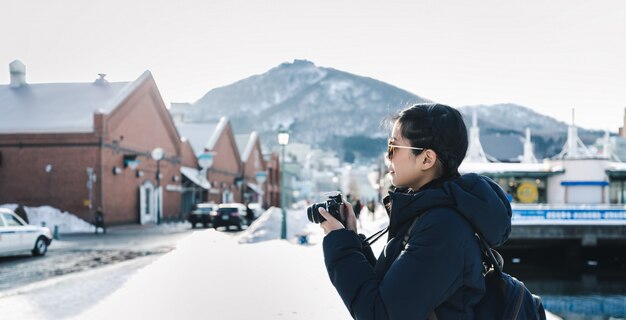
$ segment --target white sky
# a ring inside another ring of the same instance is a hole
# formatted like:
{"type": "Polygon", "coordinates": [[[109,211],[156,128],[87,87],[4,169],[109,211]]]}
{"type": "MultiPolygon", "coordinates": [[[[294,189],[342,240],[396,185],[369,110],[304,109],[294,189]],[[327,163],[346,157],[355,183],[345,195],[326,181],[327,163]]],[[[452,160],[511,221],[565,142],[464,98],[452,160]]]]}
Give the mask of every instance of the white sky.
{"type": "Polygon", "coordinates": [[[17,58],[27,64],[27,82],[81,82],[95,80],[97,73],[107,73],[109,81],[127,81],[136,79],[146,69],[151,70],[166,102],[194,102],[209,90],[266,71],[280,63],[297,59],[308,59],[319,66],[330,67],[384,81],[429,99],[455,106],[511,102],[523,105],[566,122],[571,121],[571,108],[576,108],[576,123],[582,127],[615,130],[623,124],[626,91],[626,1],[542,1],[538,0],[516,1],[444,1],[286,0],[264,1],[221,0],[201,1],[122,0],[94,1],[71,0],[48,1],[25,1],[0,2],[0,84],[9,82],[8,63],[17,58]]]}

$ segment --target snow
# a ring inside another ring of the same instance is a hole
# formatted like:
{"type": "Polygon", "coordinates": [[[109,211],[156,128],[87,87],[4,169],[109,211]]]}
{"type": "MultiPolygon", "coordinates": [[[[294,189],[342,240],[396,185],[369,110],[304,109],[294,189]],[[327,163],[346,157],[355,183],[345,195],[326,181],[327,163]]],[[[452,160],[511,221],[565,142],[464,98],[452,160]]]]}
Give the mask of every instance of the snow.
{"type": "Polygon", "coordinates": [[[202,154],[205,150],[208,141],[209,141],[216,130],[218,122],[212,123],[175,123],[175,124],[180,135],[188,140],[194,151],[196,155],[202,154]]]}
{"type": "MultiPolygon", "coordinates": [[[[48,206],[34,207],[28,207],[24,206],[30,225],[44,226],[48,227],[52,230],[54,230],[54,226],[58,226],[59,233],[71,233],[92,232],[96,231],[93,225],[79,218],[74,214],[67,212],[63,212],[56,208],[48,206]]],[[[0,207],[6,207],[14,211],[18,204],[2,204],[0,207]]]]}
{"type": "Polygon", "coordinates": [[[31,84],[18,88],[11,88],[7,85],[0,85],[0,133],[40,133],[63,132],[93,132],[94,113],[109,113],[117,107],[128,95],[152,75],[147,71],[136,80],[132,82],[111,82],[104,85],[99,85],[92,83],[57,83],[31,84]]]}
{"type": "MultiPolygon", "coordinates": [[[[55,278],[21,289],[11,295],[0,295],[0,309],[3,315],[18,319],[39,319],[60,318],[83,319],[283,319],[307,320],[328,319],[349,319],[350,315],[329,280],[323,260],[321,241],[324,231],[318,226],[307,221],[304,208],[287,210],[289,241],[279,240],[282,211],[278,208],[269,208],[243,234],[234,237],[211,229],[196,231],[178,243],[176,249],[153,261],[138,259],[81,273],[55,278]],[[307,234],[311,242],[307,245],[298,245],[295,236],[299,234],[307,234]]],[[[364,209],[361,215],[361,226],[364,233],[369,234],[388,223],[384,209],[378,207],[374,216],[364,209]]],[[[384,243],[383,239],[374,245],[375,255],[379,253],[384,243]]]]}
{"type": "MultiPolygon", "coordinates": [[[[289,242],[279,240],[282,209],[273,207],[264,212],[241,236],[233,237],[213,230],[199,231],[180,242],[176,249],[138,272],[118,290],[90,309],[77,315],[75,319],[225,319],[349,319],[349,314],[328,278],[320,244],[324,234],[319,225],[308,222],[304,208],[287,210],[289,242]],[[296,239],[299,234],[310,235],[311,245],[298,245],[296,239]]],[[[378,209],[376,219],[372,220],[366,211],[362,216],[364,230],[386,225],[386,219],[378,209]]]]}

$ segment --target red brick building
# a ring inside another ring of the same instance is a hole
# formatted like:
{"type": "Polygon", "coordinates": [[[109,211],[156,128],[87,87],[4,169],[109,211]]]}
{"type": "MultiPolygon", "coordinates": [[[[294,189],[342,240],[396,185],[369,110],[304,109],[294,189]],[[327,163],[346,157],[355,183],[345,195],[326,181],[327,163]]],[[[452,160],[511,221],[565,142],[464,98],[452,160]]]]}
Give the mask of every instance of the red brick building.
{"type": "Polygon", "coordinates": [[[241,185],[241,189],[243,192],[243,199],[242,203],[259,203],[264,204],[262,198],[264,194],[264,186],[267,175],[266,167],[262,152],[258,133],[253,131],[251,134],[239,134],[235,135],[241,158],[244,170],[242,175],[243,179],[243,183],[241,185]]]}
{"type": "MultiPolygon", "coordinates": [[[[20,61],[11,63],[11,84],[0,86],[0,203],[19,203],[29,206],[49,205],[74,214],[87,221],[93,221],[93,213],[99,206],[104,211],[106,224],[153,223],[159,220],[177,218],[181,216],[180,171],[183,145],[150,72],[146,71],[137,80],[130,82],[108,82],[103,75],[93,83],[62,83],[28,84],[25,80],[25,67],[20,61]],[[163,149],[163,159],[157,162],[150,155],[155,148],[163,149]],[[89,172],[93,172],[93,179],[89,182],[89,172]],[[160,179],[156,179],[158,167],[160,179]]],[[[193,159],[188,159],[189,165],[194,165],[193,159]]]]}
{"type": "MultiPolygon", "coordinates": [[[[192,123],[179,121],[175,124],[184,140],[189,142],[195,156],[208,152],[212,152],[214,156],[213,164],[207,171],[206,179],[210,186],[205,194],[200,200],[218,203],[235,202],[245,203],[258,202],[267,206],[280,206],[279,165],[278,156],[272,152],[267,161],[262,151],[260,139],[257,133],[233,135],[233,130],[227,118],[222,118],[219,122],[211,123],[192,123]],[[256,178],[259,172],[266,172],[266,178],[262,186],[256,178]]],[[[190,185],[187,190],[199,190],[200,178],[196,178],[199,167],[190,168],[184,167],[186,173],[185,184],[190,185]],[[189,180],[196,180],[193,187],[189,180]]],[[[192,198],[192,196],[183,194],[183,198],[192,198]]],[[[190,157],[186,151],[184,159],[190,157]]],[[[182,200],[187,203],[192,200],[182,200]]]]}
{"type": "Polygon", "coordinates": [[[203,197],[203,201],[218,203],[242,202],[241,189],[237,185],[238,178],[240,178],[243,167],[231,125],[227,118],[222,118],[219,122],[213,123],[178,123],[177,127],[180,133],[191,145],[196,156],[211,151],[214,155],[213,165],[207,171],[207,179],[210,184],[207,196],[203,197]]]}

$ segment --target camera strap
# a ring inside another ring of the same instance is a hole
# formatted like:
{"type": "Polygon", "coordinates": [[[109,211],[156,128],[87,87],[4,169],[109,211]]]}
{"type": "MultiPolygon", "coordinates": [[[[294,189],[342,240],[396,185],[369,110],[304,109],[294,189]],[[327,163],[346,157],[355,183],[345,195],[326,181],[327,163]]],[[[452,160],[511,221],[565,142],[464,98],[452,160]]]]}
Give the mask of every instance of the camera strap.
{"type": "Polygon", "coordinates": [[[362,241],[362,244],[364,249],[368,247],[369,247],[381,237],[388,232],[388,227],[386,227],[382,229],[375,233],[371,236],[362,241]]]}

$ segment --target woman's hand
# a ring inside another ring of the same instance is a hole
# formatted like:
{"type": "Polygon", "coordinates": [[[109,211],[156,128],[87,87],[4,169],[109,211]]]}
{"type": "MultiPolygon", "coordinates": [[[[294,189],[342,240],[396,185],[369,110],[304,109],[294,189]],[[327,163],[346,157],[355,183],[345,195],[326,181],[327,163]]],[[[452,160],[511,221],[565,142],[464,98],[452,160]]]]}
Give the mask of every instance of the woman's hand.
{"type": "MultiPolygon", "coordinates": [[[[347,229],[355,232],[356,234],[357,230],[356,217],[351,204],[344,200],[343,204],[340,208],[340,214],[343,218],[345,220],[347,229]]],[[[324,208],[320,207],[318,212],[327,220],[319,224],[324,230],[325,234],[327,234],[334,230],[343,229],[344,225],[330,214],[324,208]]]]}

